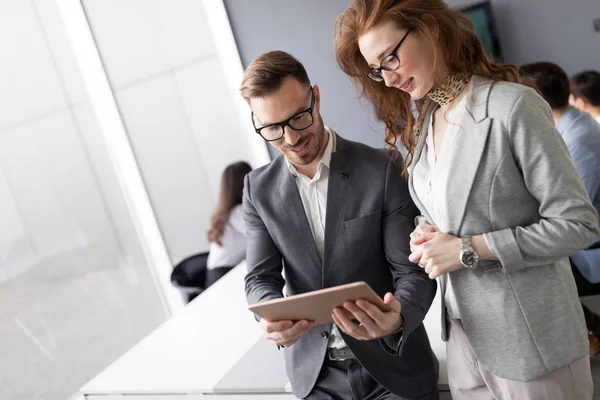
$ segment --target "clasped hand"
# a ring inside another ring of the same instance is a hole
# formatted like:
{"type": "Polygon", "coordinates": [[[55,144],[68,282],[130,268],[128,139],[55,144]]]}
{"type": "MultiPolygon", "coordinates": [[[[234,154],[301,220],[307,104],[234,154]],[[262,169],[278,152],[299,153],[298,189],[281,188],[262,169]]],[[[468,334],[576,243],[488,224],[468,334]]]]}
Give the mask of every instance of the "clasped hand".
{"type": "Polygon", "coordinates": [[[409,259],[412,262],[417,264],[423,268],[430,278],[434,279],[447,273],[463,268],[459,258],[462,244],[460,238],[440,232],[439,227],[422,222],[416,228],[411,234],[410,248],[411,252],[409,259]]]}

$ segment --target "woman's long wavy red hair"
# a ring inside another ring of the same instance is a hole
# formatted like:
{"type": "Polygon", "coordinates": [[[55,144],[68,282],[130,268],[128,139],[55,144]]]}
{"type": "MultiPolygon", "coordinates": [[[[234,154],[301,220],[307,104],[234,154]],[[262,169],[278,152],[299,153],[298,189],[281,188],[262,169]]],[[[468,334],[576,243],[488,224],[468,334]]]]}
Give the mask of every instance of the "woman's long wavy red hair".
{"type": "Polygon", "coordinates": [[[386,126],[386,144],[395,151],[398,136],[409,154],[402,175],[406,175],[408,167],[411,163],[415,145],[411,133],[415,121],[412,113],[409,94],[394,88],[390,88],[381,82],[375,82],[367,77],[370,68],[360,52],[358,42],[361,36],[375,26],[384,22],[392,21],[400,28],[411,29],[411,32],[417,32],[432,44],[434,56],[434,66],[439,65],[442,60],[450,71],[482,76],[498,81],[522,82],[516,67],[491,60],[486,54],[482,43],[474,31],[472,21],[458,11],[450,8],[443,0],[353,0],[347,9],[336,19],[334,44],[337,64],[353,81],[359,91],[360,95],[375,105],[377,114],[386,126]],[[400,132],[398,126],[399,122],[406,122],[400,132]],[[436,26],[436,34],[430,27],[436,26]]]}

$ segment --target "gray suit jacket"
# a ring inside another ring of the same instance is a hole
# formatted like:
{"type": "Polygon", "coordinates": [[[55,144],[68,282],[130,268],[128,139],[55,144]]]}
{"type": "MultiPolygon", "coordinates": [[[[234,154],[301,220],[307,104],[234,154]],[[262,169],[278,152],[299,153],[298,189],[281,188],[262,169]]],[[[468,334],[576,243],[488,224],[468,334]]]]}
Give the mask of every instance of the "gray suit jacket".
{"type": "MultiPolygon", "coordinates": [[[[422,322],[434,298],[436,286],[418,266],[409,262],[409,235],[414,228],[413,221],[418,212],[409,195],[406,182],[400,177],[400,168],[380,150],[345,140],[334,134],[337,144],[332,156],[330,166],[326,217],[324,259],[318,253],[294,178],[288,169],[284,157],[280,156],[268,165],[254,171],[246,177],[243,204],[248,232],[246,292],[249,304],[282,297],[285,282],[288,296],[357,281],[366,281],[381,297],[390,290],[401,303],[404,322],[403,332],[381,340],[359,341],[343,334],[344,339],[359,361],[373,377],[390,391],[406,398],[419,398],[434,388],[437,381],[437,363],[422,322]],[[281,270],[285,270],[286,283],[282,277],[281,270]]],[[[295,395],[302,398],[308,395],[315,384],[326,355],[328,325],[313,328],[291,347],[284,349],[287,372],[295,395]]]]}
{"type": "MultiPolygon", "coordinates": [[[[482,77],[474,77],[468,93],[467,108],[460,133],[456,138],[449,168],[455,172],[455,178],[448,181],[446,213],[449,219],[449,233],[458,236],[484,234],[487,244],[500,261],[485,261],[474,271],[463,269],[452,273],[452,280],[464,329],[479,361],[495,375],[512,380],[527,381],[569,364],[587,354],[587,335],[581,307],[567,257],[589,245],[598,233],[598,218],[561,137],[555,127],[549,106],[534,90],[521,85],[504,82],[495,83],[482,77]]],[[[431,115],[430,109],[424,123],[425,128],[416,147],[410,174],[421,155],[431,115]]],[[[414,200],[430,223],[434,223],[415,194],[411,178],[409,187],[414,200]]],[[[444,340],[447,332],[445,313],[442,322],[444,340]]],[[[445,278],[441,278],[441,289],[443,294],[445,278]]]]}

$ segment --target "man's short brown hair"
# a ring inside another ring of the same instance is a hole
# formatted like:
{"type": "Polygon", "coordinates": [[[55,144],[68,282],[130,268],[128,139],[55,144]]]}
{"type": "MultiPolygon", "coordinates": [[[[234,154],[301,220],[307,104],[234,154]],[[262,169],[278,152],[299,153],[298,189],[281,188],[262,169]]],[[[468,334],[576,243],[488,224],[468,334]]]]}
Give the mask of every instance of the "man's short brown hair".
{"type": "Polygon", "coordinates": [[[596,107],[600,106],[600,72],[593,70],[587,70],[574,75],[570,80],[571,88],[571,92],[576,99],[582,97],[593,106],[596,107]]]}
{"type": "Polygon", "coordinates": [[[271,51],[261,55],[254,60],[252,62],[245,71],[240,91],[245,100],[248,101],[253,98],[260,98],[268,96],[278,90],[282,85],[285,79],[289,77],[295,78],[303,85],[310,86],[310,81],[307,73],[303,65],[298,60],[288,53],[281,51],[271,51]]]}
{"type": "Polygon", "coordinates": [[[542,96],[549,104],[552,110],[559,110],[569,106],[569,97],[570,93],[569,84],[569,79],[565,71],[559,65],[549,62],[537,62],[535,63],[527,64],[520,67],[520,72],[524,77],[531,78],[535,81],[537,87],[540,91],[542,96]]]}

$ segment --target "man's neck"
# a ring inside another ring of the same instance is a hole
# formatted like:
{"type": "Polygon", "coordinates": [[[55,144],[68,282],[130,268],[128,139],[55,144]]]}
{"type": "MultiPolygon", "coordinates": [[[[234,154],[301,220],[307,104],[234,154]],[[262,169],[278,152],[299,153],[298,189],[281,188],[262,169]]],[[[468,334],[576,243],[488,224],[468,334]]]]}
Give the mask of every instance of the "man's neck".
{"type": "Polygon", "coordinates": [[[598,107],[590,107],[590,111],[589,111],[592,116],[592,117],[596,119],[600,117],[600,106],[596,106],[598,107]]]}
{"type": "Polygon", "coordinates": [[[554,109],[552,110],[552,114],[555,124],[557,125],[559,121],[566,113],[569,109],[571,107],[567,106],[566,108],[558,109],[554,109]]]}
{"type": "Polygon", "coordinates": [[[322,158],[322,155],[318,157],[310,164],[306,165],[294,165],[294,166],[298,172],[304,175],[310,179],[312,179],[316,174],[318,165],[322,158]]]}

